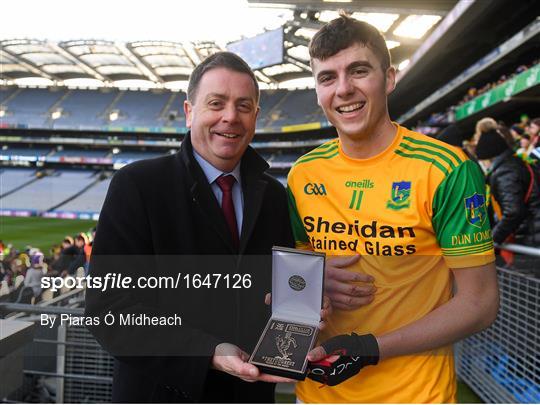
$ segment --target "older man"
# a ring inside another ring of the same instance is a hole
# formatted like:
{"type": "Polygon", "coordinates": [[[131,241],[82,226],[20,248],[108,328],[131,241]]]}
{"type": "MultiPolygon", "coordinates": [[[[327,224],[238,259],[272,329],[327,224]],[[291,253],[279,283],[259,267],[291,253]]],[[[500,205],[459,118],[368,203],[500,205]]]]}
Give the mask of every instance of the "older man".
{"type": "Polygon", "coordinates": [[[113,402],[273,402],[274,382],[287,380],[260,373],[247,359],[268,317],[263,295],[270,290],[271,266],[267,259],[273,245],[290,246],[294,244],[290,228],[285,191],[279,182],[265,173],[269,165],[248,145],[253,139],[258,111],[259,91],[256,78],[245,62],[234,54],[222,52],[209,57],[196,67],[191,75],[185,104],[186,122],[191,131],[185,136],[178,154],[131,164],[115,174],[100,216],[90,267],[90,276],[102,276],[114,272],[132,276],[135,280],[150,276],[171,276],[180,281],[174,288],[118,288],[101,291],[89,288],[87,293],[86,312],[88,316],[103,318],[110,312],[117,318],[130,314],[159,316],[175,314],[182,316],[182,325],[165,326],[131,325],[121,328],[102,324],[90,327],[99,342],[117,358],[113,391],[113,402]]]}

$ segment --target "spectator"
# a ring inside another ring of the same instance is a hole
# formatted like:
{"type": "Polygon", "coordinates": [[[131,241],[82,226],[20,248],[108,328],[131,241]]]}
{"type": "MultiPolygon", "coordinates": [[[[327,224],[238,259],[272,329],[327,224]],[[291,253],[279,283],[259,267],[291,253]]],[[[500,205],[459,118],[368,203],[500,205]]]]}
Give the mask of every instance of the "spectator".
{"type": "Polygon", "coordinates": [[[519,139],[519,147],[517,151],[516,152],[520,157],[525,158],[528,156],[529,147],[530,143],[530,138],[529,134],[523,133],[519,139]]]}
{"type": "Polygon", "coordinates": [[[517,143],[514,139],[512,134],[510,130],[505,124],[503,121],[499,121],[498,124],[497,128],[500,133],[503,137],[507,143],[513,150],[517,150],[517,143]]]}
{"type": "Polygon", "coordinates": [[[540,117],[532,120],[527,128],[527,132],[530,137],[529,153],[529,157],[536,160],[538,162],[540,162],[540,144],[539,140],[540,124],[540,117]]]}
{"type": "Polygon", "coordinates": [[[93,241],[95,237],[96,231],[96,227],[94,227],[91,231],[91,239],[88,240],[84,247],[85,261],[85,266],[84,264],[85,271],[85,275],[89,274],[88,273],[89,266],[91,253],[92,251],[93,241]]]}
{"type": "Polygon", "coordinates": [[[473,136],[472,143],[474,145],[476,145],[482,133],[487,132],[491,130],[496,130],[498,127],[498,123],[493,118],[489,117],[486,117],[481,119],[476,123],[475,132],[473,136]]]}
{"type": "Polygon", "coordinates": [[[75,258],[79,253],[79,251],[75,245],[72,237],[66,236],[62,242],[61,247],[61,251],[58,259],[54,262],[52,266],[55,273],[64,276],[67,274],[71,264],[75,258]]]}
{"type": "Polygon", "coordinates": [[[525,130],[529,124],[530,121],[528,116],[527,114],[524,114],[520,115],[520,121],[517,125],[520,127],[525,130]]]}
{"type": "Polygon", "coordinates": [[[514,141],[519,142],[521,138],[524,134],[525,133],[524,129],[519,126],[516,124],[515,124],[510,127],[510,132],[514,140],[514,141]]]}
{"type": "Polygon", "coordinates": [[[88,239],[85,233],[81,233],[75,237],[74,242],[74,250],[75,254],[74,254],[73,258],[68,267],[68,274],[72,275],[76,274],[78,268],[84,268],[86,260],[85,257],[85,253],[84,249],[88,239]]]}
{"type": "Polygon", "coordinates": [[[43,256],[35,256],[32,260],[31,267],[27,270],[26,275],[24,281],[24,286],[32,288],[35,298],[38,298],[41,294],[41,279],[43,276],[42,265],[43,267],[43,256]]]}
{"type": "Polygon", "coordinates": [[[532,171],[528,165],[515,155],[498,131],[491,130],[481,134],[476,147],[476,155],[488,169],[487,181],[491,189],[494,209],[498,219],[493,228],[493,239],[495,243],[501,243],[515,239],[515,243],[536,247],[540,246],[540,193],[538,185],[532,171]]]}

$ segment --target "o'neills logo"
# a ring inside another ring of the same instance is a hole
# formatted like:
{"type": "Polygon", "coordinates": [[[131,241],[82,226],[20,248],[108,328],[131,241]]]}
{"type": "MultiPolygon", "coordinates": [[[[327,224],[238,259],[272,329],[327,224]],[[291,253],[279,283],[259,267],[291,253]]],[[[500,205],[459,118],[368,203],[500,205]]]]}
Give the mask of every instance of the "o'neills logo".
{"type": "Polygon", "coordinates": [[[347,223],[338,221],[334,222],[327,221],[320,217],[316,218],[309,216],[302,218],[306,232],[328,233],[354,235],[365,238],[404,238],[408,237],[415,238],[415,233],[413,227],[404,227],[398,226],[394,227],[387,225],[379,225],[377,221],[373,221],[367,224],[363,224],[356,220],[351,223],[347,223]]]}
{"type": "Polygon", "coordinates": [[[368,179],[362,179],[364,180],[352,181],[350,180],[345,182],[345,187],[349,188],[370,189],[374,188],[374,183],[372,180],[368,179]]]}
{"type": "Polygon", "coordinates": [[[289,285],[292,289],[296,291],[300,291],[304,289],[306,285],[306,283],[305,279],[298,275],[294,275],[290,277],[288,281],[289,285]]]}

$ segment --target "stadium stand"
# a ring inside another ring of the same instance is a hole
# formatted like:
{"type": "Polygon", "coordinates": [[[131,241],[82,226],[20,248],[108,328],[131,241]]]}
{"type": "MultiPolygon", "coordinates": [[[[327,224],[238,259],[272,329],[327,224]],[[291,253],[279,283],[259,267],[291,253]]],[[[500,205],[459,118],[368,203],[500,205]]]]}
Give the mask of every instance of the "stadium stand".
{"type": "Polygon", "coordinates": [[[297,90],[299,91],[287,93],[271,111],[268,118],[269,120],[269,126],[278,127],[303,123],[302,121],[310,122],[309,120],[318,109],[315,92],[312,90],[297,90]],[[298,118],[304,118],[303,120],[298,118]]]}
{"type": "MultiPolygon", "coordinates": [[[[123,91],[111,90],[107,92],[100,90],[72,90],[58,87],[54,89],[25,89],[21,91],[11,88],[1,90],[2,100],[0,104],[5,110],[5,115],[2,119],[2,126],[29,128],[75,130],[108,130],[131,132],[133,128],[144,127],[154,128],[173,127],[186,131],[183,104],[186,97],[185,92],[160,91],[162,92],[127,90],[123,91]],[[114,111],[119,115],[113,122],[109,118],[109,114],[114,111]],[[53,120],[52,115],[53,111],[59,111],[59,116],[53,120]]],[[[289,91],[285,90],[262,90],[261,95],[261,110],[257,127],[262,130],[266,127],[277,128],[288,125],[295,125],[321,121],[321,116],[312,90],[289,91]]]]}
{"type": "Polygon", "coordinates": [[[114,124],[133,126],[156,126],[161,113],[166,106],[167,102],[171,96],[170,92],[155,93],[151,91],[139,92],[123,91],[115,104],[110,107],[119,111],[120,115],[117,122],[114,124]]]}
{"type": "Polygon", "coordinates": [[[105,112],[118,95],[118,90],[114,89],[108,89],[105,91],[69,90],[67,95],[58,106],[62,111],[61,117],[53,122],[53,128],[64,129],[71,129],[69,128],[82,129],[104,125],[106,122],[105,112]]]}
{"type": "Polygon", "coordinates": [[[92,213],[99,213],[103,204],[110,183],[110,179],[106,179],[93,185],[73,199],[57,207],[55,211],[85,212],[92,213]]]}
{"type": "Polygon", "coordinates": [[[183,105],[187,95],[183,92],[172,92],[160,116],[160,120],[167,126],[177,125],[181,127],[185,127],[185,119],[183,109],[183,105]]]}
{"type": "Polygon", "coordinates": [[[2,209],[24,209],[34,211],[47,211],[82,192],[91,184],[97,181],[91,172],[85,171],[75,171],[61,170],[53,173],[27,185],[19,189],[14,193],[8,195],[0,199],[2,205],[2,209]]]}
{"type": "Polygon", "coordinates": [[[18,147],[20,148],[14,147],[6,147],[6,149],[0,150],[0,155],[9,156],[44,156],[50,154],[53,150],[50,148],[30,148],[18,147]]]}
{"type": "Polygon", "coordinates": [[[104,157],[110,154],[110,150],[91,150],[69,149],[63,149],[61,150],[57,150],[50,156],[63,157],[104,157]]]}
{"type": "MultiPolygon", "coordinates": [[[[1,180],[0,183],[0,198],[13,191],[19,188],[37,180],[35,173],[36,173],[35,169],[19,169],[7,168],[0,171],[1,180]]],[[[2,201],[1,205],[3,208],[4,204],[2,201]]]]}
{"type": "Polygon", "coordinates": [[[5,123],[21,123],[30,128],[40,128],[47,127],[48,116],[47,115],[49,111],[54,105],[58,101],[66,94],[65,92],[49,91],[44,91],[40,89],[22,89],[12,94],[7,101],[3,103],[7,108],[8,114],[4,117],[5,123]]]}
{"type": "Polygon", "coordinates": [[[4,88],[0,87],[0,105],[7,105],[7,101],[16,93],[20,92],[21,89],[17,87],[13,86],[11,87],[6,87],[4,88]]]}
{"type": "Polygon", "coordinates": [[[260,98],[261,109],[259,115],[259,126],[270,126],[269,124],[272,120],[272,116],[276,109],[287,95],[288,92],[285,90],[272,90],[261,92],[261,100],[260,98]]]}
{"type": "Polygon", "coordinates": [[[114,160],[117,161],[128,161],[128,162],[145,159],[156,157],[160,156],[164,154],[164,152],[140,152],[136,151],[130,152],[132,151],[128,152],[120,152],[114,155],[114,160]]]}

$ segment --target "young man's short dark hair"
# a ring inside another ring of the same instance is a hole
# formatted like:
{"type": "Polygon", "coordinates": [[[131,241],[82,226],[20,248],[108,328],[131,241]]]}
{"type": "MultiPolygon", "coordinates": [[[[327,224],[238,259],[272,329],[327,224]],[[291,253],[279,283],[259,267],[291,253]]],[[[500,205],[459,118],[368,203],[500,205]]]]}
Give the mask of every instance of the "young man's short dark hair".
{"type": "Polygon", "coordinates": [[[218,68],[225,68],[236,72],[248,74],[253,80],[256,91],[257,102],[259,98],[259,88],[257,80],[252,70],[244,60],[235,54],[230,52],[218,52],[208,57],[202,62],[196,66],[190,76],[187,92],[187,100],[193,103],[198,89],[198,86],[203,75],[210,70],[218,68]]]}
{"type": "Polygon", "coordinates": [[[340,14],[340,17],[329,22],[315,34],[310,43],[309,48],[309,52],[311,59],[315,59],[324,60],[355,44],[361,44],[366,46],[373,51],[380,61],[383,72],[391,66],[391,58],[384,38],[380,32],[373,26],[365,22],[354,19],[344,14],[340,14]]]}

